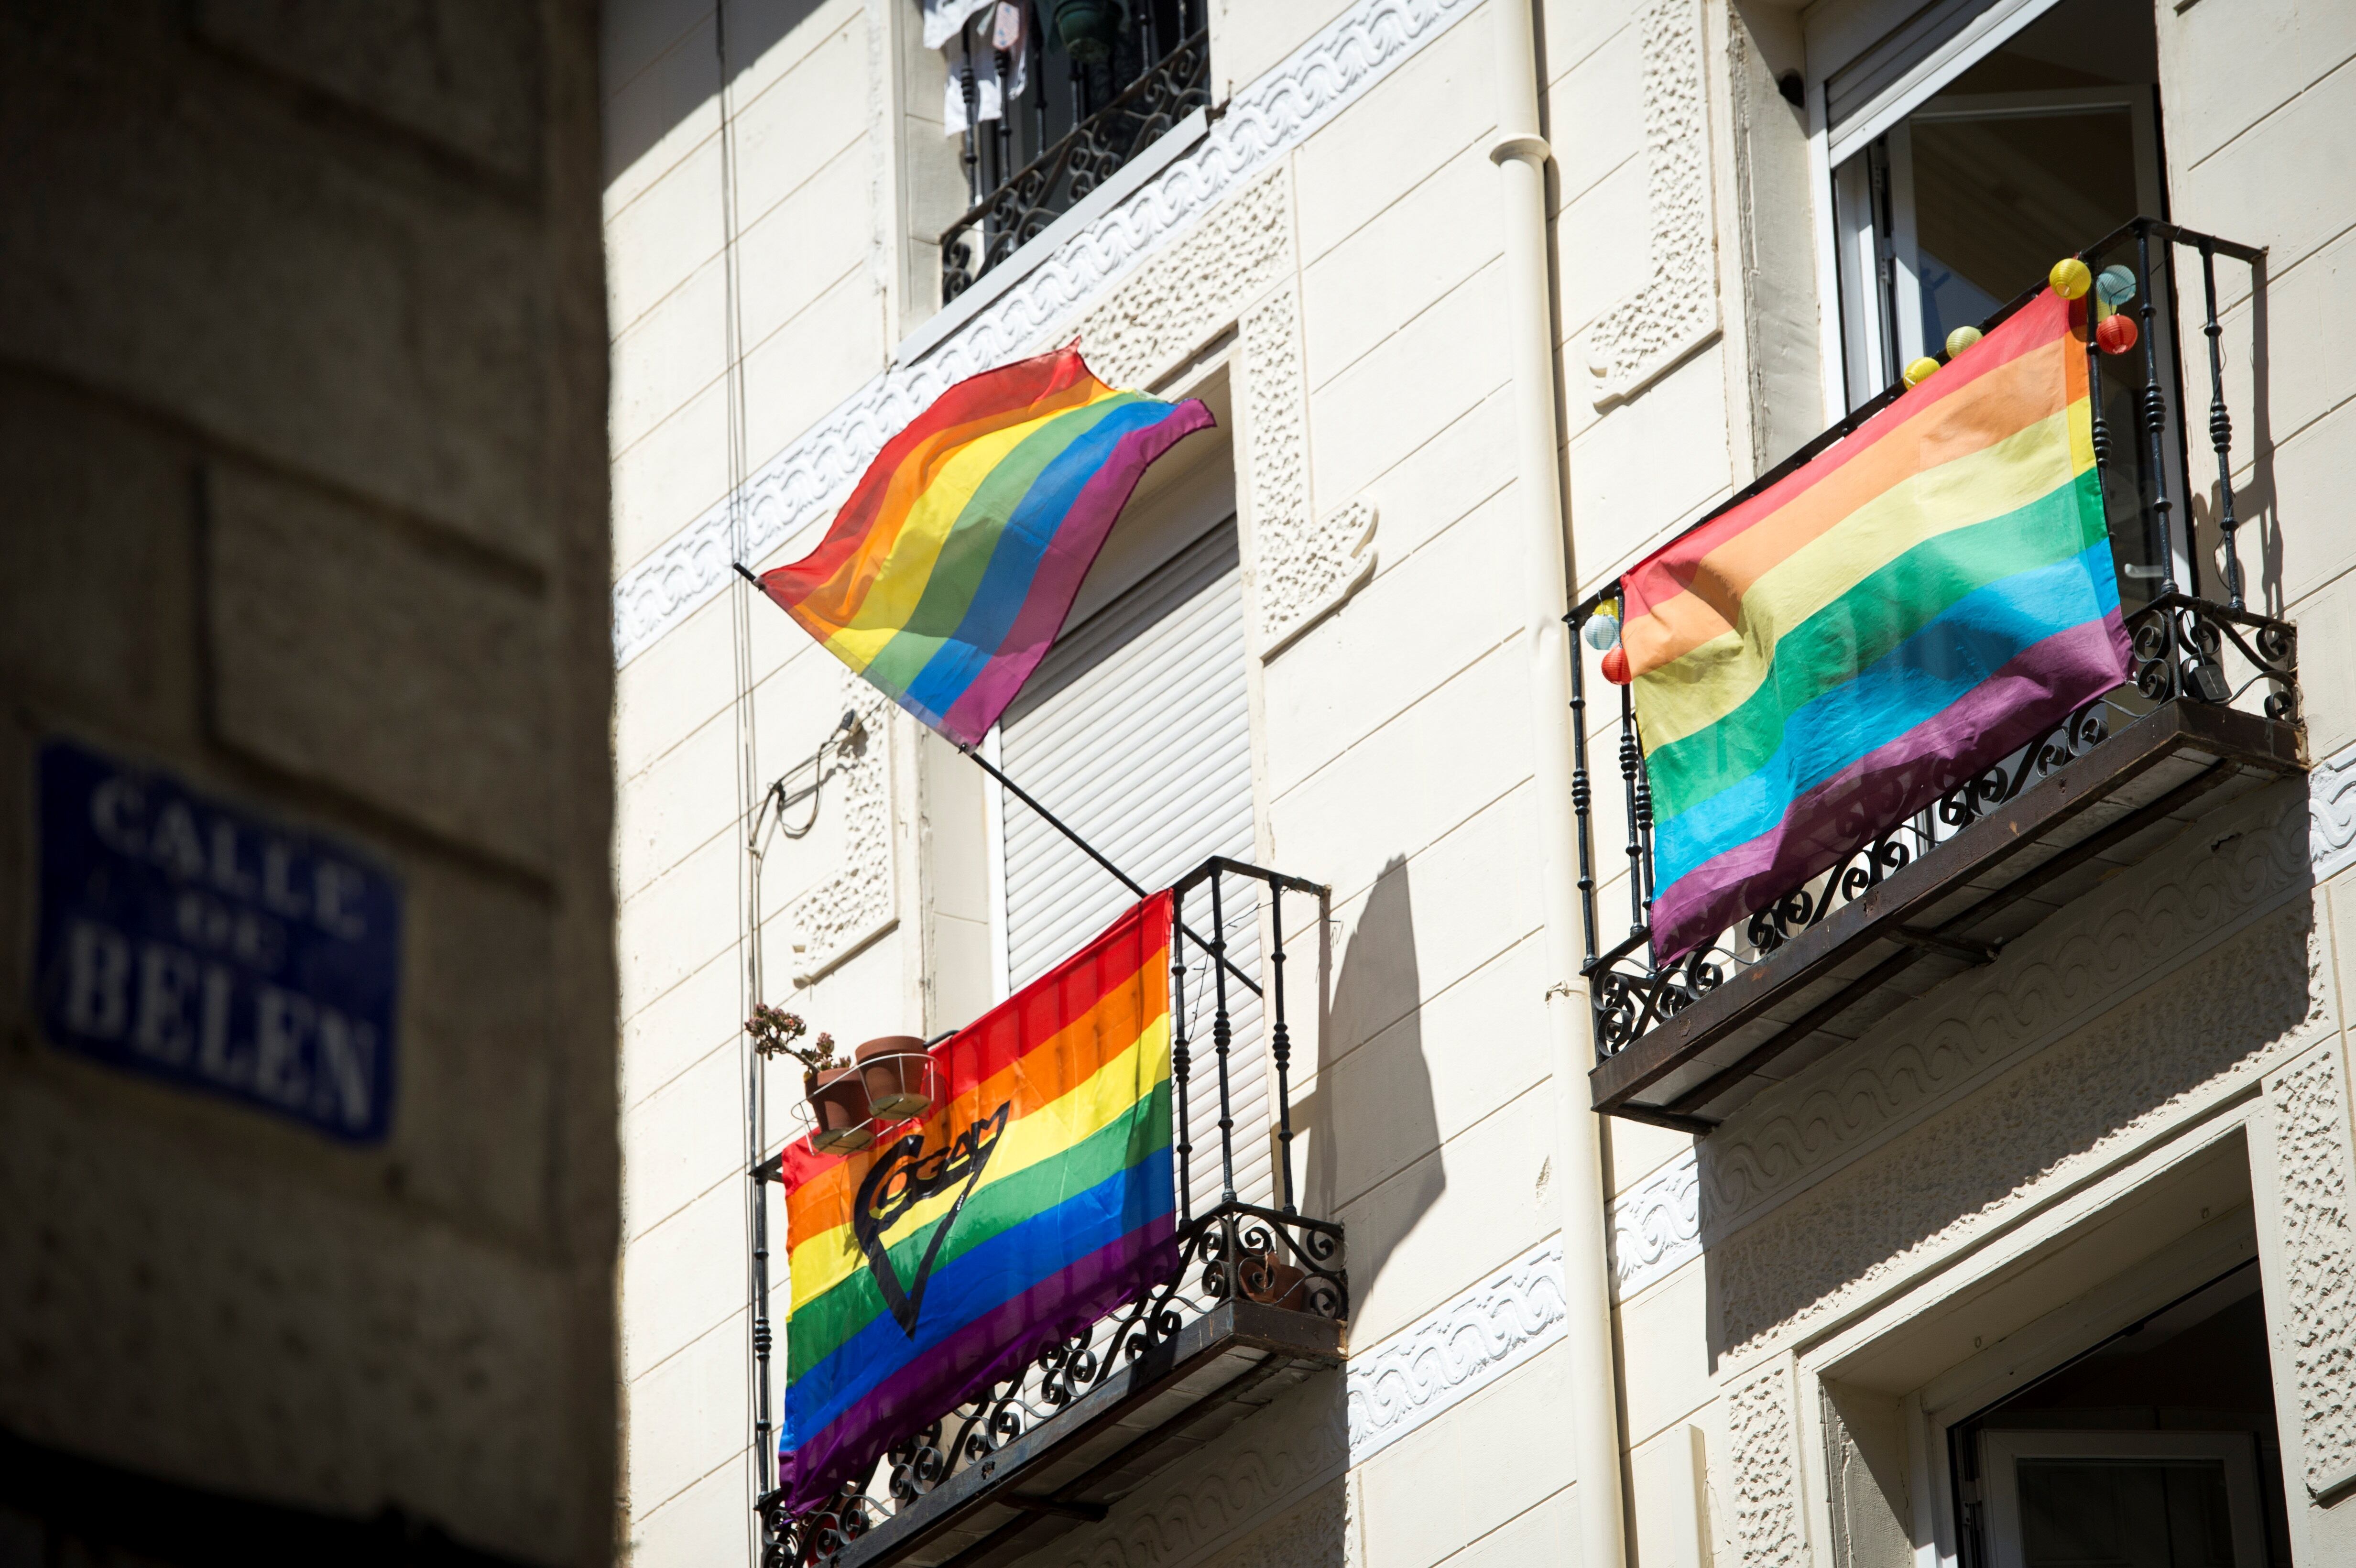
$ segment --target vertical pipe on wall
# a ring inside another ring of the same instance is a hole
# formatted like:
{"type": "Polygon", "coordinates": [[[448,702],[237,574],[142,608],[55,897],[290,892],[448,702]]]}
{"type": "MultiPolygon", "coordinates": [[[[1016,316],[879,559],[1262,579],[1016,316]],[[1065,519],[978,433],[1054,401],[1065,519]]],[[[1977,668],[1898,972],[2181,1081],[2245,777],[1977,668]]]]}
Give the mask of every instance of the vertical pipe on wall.
{"type": "Polygon", "coordinates": [[[1591,1016],[1580,970],[1569,698],[1566,523],[1558,463],[1546,167],[1550,153],[1539,129],[1534,0],[1492,0],[1496,37],[1498,127],[1489,155],[1500,169],[1505,225],[1506,333],[1515,406],[1515,473],[1525,540],[1526,621],[1547,967],[1546,1017],[1558,1102],[1558,1169],[1571,1379],[1570,1419],[1577,1471],[1580,1568],[1626,1568],[1617,1392],[1606,1249],[1605,1198],[1597,1117],[1587,1106],[1585,1066],[1592,1061],[1591,1016]]]}

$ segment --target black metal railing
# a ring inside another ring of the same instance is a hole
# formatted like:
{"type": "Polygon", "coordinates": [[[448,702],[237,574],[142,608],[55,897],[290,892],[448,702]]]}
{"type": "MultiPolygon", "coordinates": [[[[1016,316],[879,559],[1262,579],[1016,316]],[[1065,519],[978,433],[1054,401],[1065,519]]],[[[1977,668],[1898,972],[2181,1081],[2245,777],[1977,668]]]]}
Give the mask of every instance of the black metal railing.
{"type": "Polygon", "coordinates": [[[1175,883],[1171,951],[1173,1158],[1178,1220],[1174,1264],[1164,1277],[956,1410],[904,1435],[873,1474],[851,1484],[823,1508],[797,1516],[785,1512],[775,1495],[761,1499],[766,1568],[820,1568],[888,1518],[918,1506],[941,1483],[1060,1416],[1120,1368],[1175,1339],[1184,1328],[1228,1301],[1253,1300],[1346,1323],[1351,1307],[1340,1225],[1301,1214],[1292,1170],[1291,1041],[1286,998],[1284,900],[1288,893],[1322,901],[1327,890],[1311,882],[1227,859],[1215,857],[1175,883]],[[1266,1070],[1272,1144],[1265,1204],[1241,1195],[1258,1185],[1238,1151],[1236,1129],[1243,1053],[1264,1048],[1253,1067],[1266,1070]]]}
{"type": "MultiPolygon", "coordinates": [[[[1065,53],[1066,70],[1052,76],[1047,67],[1055,6],[1042,0],[1024,0],[1023,48],[1029,51],[1026,89],[995,121],[976,123],[980,87],[969,63],[961,73],[969,122],[961,152],[970,208],[941,235],[942,302],[953,300],[1194,112],[1210,104],[1209,47],[1199,0],[1127,0],[1126,25],[1102,45],[1102,58],[1084,60],[1065,53]]],[[[999,81],[1012,80],[1014,63],[1001,51],[995,61],[999,81]]],[[[974,59],[980,22],[967,24],[967,60],[974,59]]]]}
{"type": "MultiPolygon", "coordinates": [[[[2254,282],[2263,251],[2139,218],[2080,254],[2093,271],[2121,264],[2134,272],[2137,343],[2116,357],[2087,347],[2094,446],[2118,568],[2132,657],[2130,683],[2081,708],[2048,732],[1898,821],[1858,819],[1846,836],[1852,846],[1837,861],[1683,956],[1656,965],[1650,950],[1654,873],[1652,803],[1630,688],[1619,688],[1617,750],[1628,922],[1624,936],[1607,936],[1594,841],[1599,811],[1590,754],[1586,637],[1574,636],[1571,687],[1576,731],[1573,780],[1586,960],[1599,1061],[1615,1056],[1744,969],[1767,961],[1794,939],[2091,750],[2127,722],[2172,701],[2248,708],[2285,723],[2298,720],[2296,628],[2249,608],[2240,548],[2216,273],[2218,256],[2246,264],[2254,282]],[[2182,369],[2173,350],[2181,262],[2195,258],[2209,378],[2208,431],[2216,482],[2206,499],[2211,538],[2201,538],[2189,496],[2182,369]],[[2213,550],[2222,602],[2202,596],[2205,551],[2213,550]]],[[[1856,430],[1905,390],[1893,385],[1712,513],[1712,517],[1771,486],[1856,430]]],[[[1975,962],[1993,955],[1980,944],[1935,931],[1905,931],[1900,941],[1975,962]]],[[[1620,592],[1616,581],[1583,602],[1569,616],[1577,634],[1620,592]]],[[[1992,327],[2038,294],[2041,282],[1989,319],[1992,327]]]]}

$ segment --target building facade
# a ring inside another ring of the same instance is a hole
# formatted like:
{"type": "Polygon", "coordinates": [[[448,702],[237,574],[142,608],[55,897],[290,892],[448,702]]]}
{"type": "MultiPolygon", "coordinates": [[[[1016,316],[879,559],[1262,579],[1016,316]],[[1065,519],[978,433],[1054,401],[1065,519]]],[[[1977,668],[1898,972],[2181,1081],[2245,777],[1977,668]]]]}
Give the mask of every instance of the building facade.
{"type": "Polygon", "coordinates": [[[912,1443],[825,1526],[794,1525],[781,1551],[849,1563],[1227,1564],[2330,1563],[2356,1556],[2356,1239],[2344,996],[2356,859],[2356,578],[2327,496],[2350,438],[2340,269],[2356,205],[2337,168],[2356,122],[2356,29],[2342,7],[2126,0],[1317,0],[1007,6],[826,0],[776,5],[614,5],[605,23],[625,1151],[623,1303],[628,1550],[643,1563],[753,1560],[782,1369],[755,1354],[787,1316],[782,1276],[754,1294],[754,1240],[783,1224],[775,1186],[746,1175],[802,1130],[799,1083],[758,1062],[741,1022],[757,1002],[787,1006],[842,1040],[951,1031],[1045,970],[1132,897],[986,771],[869,689],[736,576],[805,555],[882,443],[957,379],[1075,340],[1107,383],[1205,400],[1218,420],[1155,468],[1090,573],[1055,653],[979,754],[1151,889],[1224,856],[1297,880],[1229,887],[1216,931],[1241,988],[1222,1002],[1188,969],[1179,1017],[1232,1049],[1187,1092],[1227,1133],[1194,1193],[1337,1226],[1346,1281],[1297,1343],[1211,1311],[1060,1404],[1015,1389],[1013,1424],[912,1443]],[[1686,963],[1650,966],[1651,797],[1597,626],[1625,569],[1873,417],[1905,378],[2076,253],[2122,274],[2141,346],[2092,363],[2104,497],[2136,681],[1906,822],[1859,824],[1850,856],[1686,963]],[[1266,1381],[1215,1398],[1183,1384],[1191,1346],[1266,1381]]]}

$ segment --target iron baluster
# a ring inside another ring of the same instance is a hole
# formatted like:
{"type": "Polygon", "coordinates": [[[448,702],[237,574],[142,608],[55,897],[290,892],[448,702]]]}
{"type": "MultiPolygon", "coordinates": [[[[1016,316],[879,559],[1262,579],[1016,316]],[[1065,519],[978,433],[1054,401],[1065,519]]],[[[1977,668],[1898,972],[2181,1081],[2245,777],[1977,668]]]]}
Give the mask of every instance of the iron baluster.
{"type": "MultiPolygon", "coordinates": [[[[2172,501],[2167,478],[2164,435],[2168,416],[2153,330],[2157,312],[2150,281],[2149,229],[2139,223],[2136,228],[2137,275],[2141,337],[2147,378],[2141,394],[2143,421],[2155,497],[2153,509],[2165,562],[2162,593],[2172,596],[2178,592],[2172,517],[2172,501]]],[[[2188,539],[2187,560],[2191,548],[2188,539]]]]}
{"type": "Polygon", "coordinates": [[[1639,828],[1637,776],[1642,761],[1637,746],[1633,709],[1632,684],[1621,686],[1621,726],[1619,754],[1628,820],[1627,846],[1632,934],[1643,930],[1645,923],[1644,878],[1642,869],[1643,849],[1639,828]]]}
{"type": "Polygon", "coordinates": [[[1270,1039],[1272,1061],[1277,1073],[1280,1181],[1280,1195],[1284,1213],[1297,1213],[1289,1153],[1292,1136],[1290,1119],[1289,1087],[1290,1039],[1285,1007],[1284,976],[1285,955],[1281,910],[1282,886],[1271,883],[1272,984],[1274,1015],[1270,1039]]]}
{"type": "Polygon", "coordinates": [[[1184,975],[1183,908],[1183,888],[1173,891],[1171,938],[1171,965],[1173,1096],[1176,1118],[1176,1185],[1182,1227],[1191,1219],[1190,1155],[1191,1151],[1188,1108],[1189,1055],[1184,975]]]}
{"type": "Polygon", "coordinates": [[[978,84],[972,64],[972,18],[968,16],[960,30],[961,58],[960,87],[965,109],[965,128],[962,140],[962,162],[969,184],[969,201],[979,205],[983,191],[980,173],[980,155],[977,140],[979,101],[978,84]]]}
{"type": "Polygon", "coordinates": [[[1212,950],[1215,961],[1213,967],[1215,981],[1214,1045],[1216,1064],[1220,1115],[1218,1122],[1223,1175],[1223,1202],[1231,1203],[1237,1201],[1231,1135],[1232,1120],[1229,1066],[1231,1023],[1228,1008],[1225,968],[1226,944],[1222,895],[1222,874],[1215,870],[1211,878],[1213,917],[1212,950]]]}
{"type": "Polygon", "coordinates": [[[1028,85],[1033,101],[1034,137],[1031,156],[1036,157],[1049,146],[1048,109],[1041,16],[1036,5],[1025,0],[1025,18],[1023,24],[1023,46],[1029,55],[1028,85]]]}
{"type": "Polygon", "coordinates": [[[1012,135],[1014,107],[1011,98],[1012,57],[1009,50],[995,47],[995,13],[992,16],[993,63],[996,70],[999,100],[995,135],[992,187],[1001,185],[1012,176],[1014,168],[1012,135]]]}
{"type": "Polygon", "coordinates": [[[2207,338],[2212,396],[2209,424],[2211,442],[2217,462],[2219,494],[2218,522],[2224,548],[2224,569],[2229,607],[2238,612],[2245,608],[2244,579],[2237,550],[2236,533],[2238,523],[2231,475],[2231,420],[2223,400],[2221,341],[2222,331],[2218,315],[2213,243],[2204,238],[2200,246],[2205,297],[2204,333],[2207,338]]]}
{"type": "Polygon", "coordinates": [[[1591,964],[1599,951],[1598,923],[1590,838],[1591,795],[1585,721],[1584,660],[1579,647],[1588,615],[1575,615],[1570,659],[1570,707],[1573,716],[1574,765],[1572,778],[1572,795],[1577,827],[1579,880],[1587,960],[1591,964]]]}

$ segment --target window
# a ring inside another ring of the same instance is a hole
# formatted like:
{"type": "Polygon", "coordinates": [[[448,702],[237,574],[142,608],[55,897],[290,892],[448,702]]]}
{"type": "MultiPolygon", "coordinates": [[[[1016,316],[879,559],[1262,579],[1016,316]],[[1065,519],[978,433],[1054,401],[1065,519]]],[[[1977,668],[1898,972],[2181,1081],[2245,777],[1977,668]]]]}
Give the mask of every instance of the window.
{"type": "MultiPolygon", "coordinates": [[[[1828,239],[1845,406],[1855,410],[1892,386],[1912,360],[1938,354],[1954,328],[1975,325],[2043,280],[2055,260],[2088,250],[2136,216],[2167,218],[2155,31],[2148,5],[2135,0],[1937,0],[1820,76],[1811,102],[1822,133],[1831,184],[1828,239]]],[[[2181,495],[2184,431],[2173,397],[2157,465],[2137,418],[2136,398],[2147,375],[2138,350],[2105,363],[2102,403],[2110,440],[2104,482],[2124,595],[2131,605],[2148,598],[2169,574],[2153,502],[2164,479],[2181,495]]],[[[2152,249],[2153,357],[2171,378],[2176,357],[2170,247],[2152,249]]],[[[1838,12],[1859,37],[1873,8],[1858,0],[1838,12]]],[[[2136,261],[2132,241],[2093,262],[2136,261]]],[[[2173,570],[2179,584],[2196,580],[2180,549],[2173,570]]],[[[1829,46],[1838,30],[1826,26],[1810,43],[1829,46]]]]}
{"type": "MultiPolygon", "coordinates": [[[[1146,888],[1162,889],[1211,856],[1257,859],[1249,695],[1230,447],[1200,437],[1201,446],[1182,470],[1152,469],[1088,575],[1064,630],[995,732],[1000,764],[1009,776],[1146,888]]],[[[998,793],[1001,974],[1007,991],[1036,979],[1111,920],[1133,897],[1087,856],[1020,802],[998,793]]],[[[1270,1189],[1268,1104],[1256,997],[1231,982],[1231,1092],[1239,1193],[1248,1201],[1267,1202],[1270,1189]]],[[[1197,1150],[1215,1147],[1216,1085],[1209,1037],[1208,970],[1190,940],[1188,988],[1194,1045],[1191,1095],[1197,1150]]],[[[1223,910],[1232,959],[1244,973],[1257,973],[1260,915],[1257,904],[1223,910]]],[[[1218,1200],[1222,1174],[1197,1155],[1193,1183],[1197,1208],[1218,1200]]],[[[1187,926],[1205,938],[1213,932],[1206,895],[1183,910],[1187,926]]]]}
{"type": "Polygon", "coordinates": [[[1938,349],[1954,328],[1978,323],[2042,277],[2056,258],[2082,250],[2139,214],[2165,217],[2156,115],[2157,48],[2148,11],[2127,0],[2062,0],[2029,26],[1965,63],[1910,112],[1836,164],[1833,176],[1844,365],[1850,407],[1860,404],[1896,380],[1902,365],[1938,349]]]}

